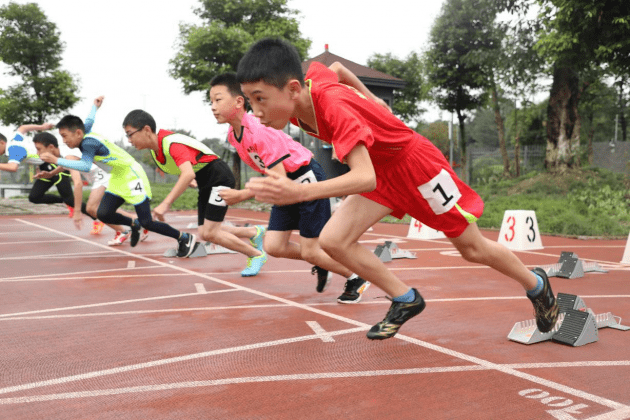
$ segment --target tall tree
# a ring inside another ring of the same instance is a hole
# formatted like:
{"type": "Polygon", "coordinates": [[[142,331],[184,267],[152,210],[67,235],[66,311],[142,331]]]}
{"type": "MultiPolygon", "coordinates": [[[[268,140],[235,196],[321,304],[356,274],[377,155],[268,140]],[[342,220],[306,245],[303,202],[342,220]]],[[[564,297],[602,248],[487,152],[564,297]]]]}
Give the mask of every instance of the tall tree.
{"type": "Polygon", "coordinates": [[[470,53],[479,48],[487,48],[488,39],[483,35],[487,29],[482,23],[486,9],[479,7],[487,2],[481,0],[446,0],[439,15],[432,28],[430,34],[429,48],[426,54],[428,80],[434,87],[433,92],[434,100],[441,109],[456,113],[460,130],[460,147],[462,154],[462,172],[468,175],[466,159],[466,142],[465,121],[470,111],[479,107],[486,100],[487,76],[484,66],[470,59],[470,53]]]}
{"type": "MultiPolygon", "coordinates": [[[[287,7],[288,0],[200,0],[201,5],[194,13],[204,21],[201,25],[181,23],[179,29],[178,51],[170,63],[169,75],[182,82],[184,92],[188,94],[195,91],[208,92],[210,80],[217,74],[236,70],[239,61],[252,43],[264,37],[282,37],[295,45],[301,57],[305,60],[311,41],[301,35],[297,19],[298,12],[287,7]]],[[[237,181],[236,189],[241,187],[240,158],[236,152],[233,156],[232,169],[237,181]]]]}
{"type": "Polygon", "coordinates": [[[55,23],[49,21],[37,4],[31,3],[21,5],[12,2],[0,8],[0,60],[8,66],[7,75],[17,78],[19,82],[0,91],[0,121],[6,125],[19,125],[29,122],[40,123],[71,108],[80,99],[76,94],[79,82],[69,73],[61,69],[61,57],[64,47],[55,23]]]}
{"type": "Polygon", "coordinates": [[[428,99],[428,85],[424,79],[424,64],[419,55],[415,52],[411,52],[403,61],[389,53],[385,54],[375,54],[370,57],[367,62],[368,67],[372,68],[403,80],[407,83],[402,90],[394,90],[394,97],[392,107],[393,113],[407,123],[418,119],[426,110],[421,107],[421,101],[428,99]]]}

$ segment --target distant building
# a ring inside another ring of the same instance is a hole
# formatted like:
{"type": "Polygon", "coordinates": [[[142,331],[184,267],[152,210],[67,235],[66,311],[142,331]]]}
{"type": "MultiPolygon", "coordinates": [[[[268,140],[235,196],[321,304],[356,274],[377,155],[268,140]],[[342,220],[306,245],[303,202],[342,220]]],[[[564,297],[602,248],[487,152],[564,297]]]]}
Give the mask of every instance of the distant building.
{"type": "MultiPolygon", "coordinates": [[[[309,65],[313,62],[318,62],[328,66],[337,61],[354,73],[367,88],[378,97],[382,99],[390,106],[392,106],[394,94],[394,89],[402,89],[407,84],[403,80],[365,66],[361,65],[329,52],[328,44],[325,44],[325,51],[321,54],[307,60],[302,63],[302,68],[305,75],[309,65]]],[[[329,179],[338,176],[348,171],[348,167],[331,159],[332,150],[320,141],[307,135],[299,129],[300,133],[296,137],[302,144],[313,151],[316,159],[324,168],[329,179]]]]}

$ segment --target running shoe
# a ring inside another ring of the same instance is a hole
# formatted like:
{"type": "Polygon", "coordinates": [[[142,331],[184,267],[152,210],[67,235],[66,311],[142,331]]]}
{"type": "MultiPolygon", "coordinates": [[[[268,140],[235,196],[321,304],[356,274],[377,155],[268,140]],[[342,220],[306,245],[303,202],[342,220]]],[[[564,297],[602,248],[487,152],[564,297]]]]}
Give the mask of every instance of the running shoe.
{"type": "Polygon", "coordinates": [[[74,215],[74,207],[70,206],[66,204],[67,207],[69,212],[69,218],[72,218],[74,215]]]}
{"type": "Polygon", "coordinates": [[[246,277],[254,276],[258,274],[263,265],[267,262],[267,255],[263,250],[261,256],[251,257],[247,257],[247,267],[241,272],[241,276],[246,277]]]}
{"type": "Polygon", "coordinates": [[[352,280],[347,280],[344,287],[344,292],[336,299],[340,303],[356,303],[360,302],[363,293],[367,290],[371,283],[359,277],[352,280]]]}
{"type": "Polygon", "coordinates": [[[367,333],[367,338],[375,340],[381,340],[393,337],[398,331],[401,326],[407,321],[422,312],[426,305],[426,304],[419,292],[414,288],[415,299],[411,302],[397,302],[393,301],[387,314],[384,320],[373,326],[367,333]]]}
{"type": "Polygon", "coordinates": [[[145,241],[148,237],[149,231],[148,229],[142,229],[140,237],[140,242],[141,242],[145,241]]]}
{"type": "Polygon", "coordinates": [[[111,246],[118,246],[123,244],[131,235],[131,231],[127,231],[125,232],[116,232],[115,238],[109,241],[108,240],[108,245],[111,246]]]}
{"type": "Polygon", "coordinates": [[[545,333],[551,331],[555,325],[558,317],[559,309],[548,279],[546,272],[541,268],[536,268],[532,271],[541,277],[542,277],[544,284],[543,289],[537,296],[533,297],[528,296],[534,307],[537,326],[540,332],[545,333]]]}
{"type": "Polygon", "coordinates": [[[311,272],[312,275],[317,274],[317,281],[316,292],[320,293],[324,292],[328,286],[332,277],[332,273],[318,266],[313,266],[311,272]]]}
{"type": "Polygon", "coordinates": [[[256,230],[256,234],[252,237],[249,239],[251,245],[257,249],[262,252],[263,250],[263,239],[266,232],[266,227],[265,227],[261,225],[257,225],[255,226],[256,230]]]}
{"type": "Polygon", "coordinates": [[[140,233],[141,227],[140,223],[138,219],[134,219],[131,226],[131,234],[130,243],[131,247],[135,247],[139,241],[140,237],[140,233]]]}
{"type": "Polygon", "coordinates": [[[104,225],[104,224],[102,221],[96,220],[94,221],[93,222],[93,227],[90,233],[90,234],[95,235],[100,234],[103,229],[104,225]]]}
{"type": "Polygon", "coordinates": [[[196,239],[196,235],[185,232],[181,234],[181,235],[178,241],[177,257],[184,258],[188,257],[193,251],[195,247],[196,239]]]}

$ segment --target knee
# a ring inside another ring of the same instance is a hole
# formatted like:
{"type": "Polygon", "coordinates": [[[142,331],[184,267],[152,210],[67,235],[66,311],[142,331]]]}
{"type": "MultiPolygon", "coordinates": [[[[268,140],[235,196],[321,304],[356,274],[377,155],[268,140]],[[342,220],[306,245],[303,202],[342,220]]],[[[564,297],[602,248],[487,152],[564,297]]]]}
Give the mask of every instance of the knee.
{"type": "Polygon", "coordinates": [[[283,249],[284,248],[277,243],[275,243],[265,240],[263,240],[263,249],[269,256],[278,257],[282,257],[284,254],[283,249]]]}
{"type": "Polygon", "coordinates": [[[460,248],[458,250],[463,258],[468,262],[477,263],[483,264],[485,262],[487,254],[484,247],[476,245],[473,245],[460,248]]]}
{"type": "Polygon", "coordinates": [[[101,207],[99,207],[96,212],[96,218],[106,223],[108,222],[108,218],[109,214],[107,210],[105,208],[101,207]]]}
{"type": "Polygon", "coordinates": [[[143,217],[139,217],[138,220],[141,226],[144,228],[148,229],[151,225],[153,222],[153,220],[150,214],[147,216],[143,217]]]}
{"type": "Polygon", "coordinates": [[[34,204],[38,204],[40,201],[40,196],[32,194],[29,194],[28,201],[34,204]]]}
{"type": "Polygon", "coordinates": [[[338,238],[333,235],[330,235],[322,233],[320,237],[318,242],[321,248],[330,256],[337,255],[343,252],[344,248],[343,242],[338,238]]]}
{"type": "Polygon", "coordinates": [[[302,247],[300,251],[301,252],[301,256],[303,260],[309,262],[314,263],[315,260],[317,256],[317,250],[312,248],[306,248],[302,247]]]}
{"type": "Polygon", "coordinates": [[[97,212],[98,208],[97,206],[89,205],[91,206],[86,206],[86,211],[90,216],[94,217],[98,217],[97,212]]]}

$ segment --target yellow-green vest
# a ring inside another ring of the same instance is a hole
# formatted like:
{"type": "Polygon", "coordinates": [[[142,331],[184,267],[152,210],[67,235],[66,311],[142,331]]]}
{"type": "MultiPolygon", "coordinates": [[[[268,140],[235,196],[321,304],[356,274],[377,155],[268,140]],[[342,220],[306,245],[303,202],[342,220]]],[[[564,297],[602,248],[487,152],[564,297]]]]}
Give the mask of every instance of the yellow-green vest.
{"type": "MultiPolygon", "coordinates": [[[[196,158],[197,162],[202,156],[207,155],[218,156],[211,149],[201,142],[197,140],[179,133],[173,133],[162,138],[162,149],[165,160],[165,163],[161,163],[157,158],[157,154],[154,150],[150,150],[152,158],[158,167],[165,173],[179,175],[181,172],[170,152],[170,148],[173,143],[182,144],[191,147],[200,151],[199,155],[196,158]]],[[[198,171],[202,168],[206,166],[208,162],[199,162],[193,166],[194,173],[198,171]]]]}

